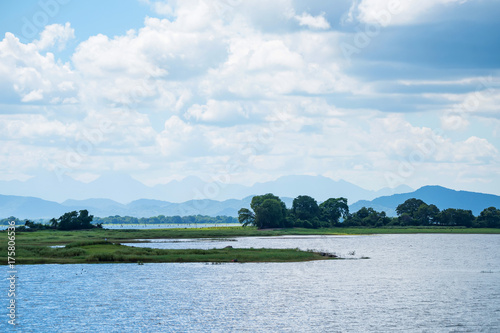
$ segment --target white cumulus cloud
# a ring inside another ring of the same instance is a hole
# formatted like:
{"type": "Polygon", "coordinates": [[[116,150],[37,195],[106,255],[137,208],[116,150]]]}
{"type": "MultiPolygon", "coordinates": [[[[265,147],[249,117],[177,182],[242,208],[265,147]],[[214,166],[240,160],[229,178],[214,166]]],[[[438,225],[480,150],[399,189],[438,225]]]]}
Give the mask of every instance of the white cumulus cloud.
{"type": "Polygon", "coordinates": [[[324,16],[326,14],[322,13],[322,14],[317,16],[313,16],[305,12],[300,15],[295,15],[294,18],[298,21],[300,26],[306,26],[315,29],[329,29],[330,25],[324,16]]]}

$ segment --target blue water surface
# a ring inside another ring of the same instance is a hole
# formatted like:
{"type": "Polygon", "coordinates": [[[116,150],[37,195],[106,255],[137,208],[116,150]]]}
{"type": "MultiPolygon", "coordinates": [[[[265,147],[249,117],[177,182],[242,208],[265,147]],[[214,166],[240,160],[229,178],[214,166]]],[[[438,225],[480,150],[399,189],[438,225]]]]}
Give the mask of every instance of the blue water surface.
{"type": "MultiPolygon", "coordinates": [[[[0,323],[0,331],[39,332],[402,332],[500,332],[500,235],[415,234],[404,235],[239,238],[224,241],[186,240],[179,242],[168,240],[139,245],[166,248],[258,247],[317,249],[336,253],[352,260],[341,260],[294,263],[250,263],[206,264],[200,263],[130,264],[30,265],[17,266],[16,303],[16,329],[7,323],[7,297],[2,297],[3,319],[0,323]]],[[[0,287],[7,295],[8,281],[3,278],[0,287]]],[[[7,277],[8,266],[1,266],[4,271],[7,277]]]]}

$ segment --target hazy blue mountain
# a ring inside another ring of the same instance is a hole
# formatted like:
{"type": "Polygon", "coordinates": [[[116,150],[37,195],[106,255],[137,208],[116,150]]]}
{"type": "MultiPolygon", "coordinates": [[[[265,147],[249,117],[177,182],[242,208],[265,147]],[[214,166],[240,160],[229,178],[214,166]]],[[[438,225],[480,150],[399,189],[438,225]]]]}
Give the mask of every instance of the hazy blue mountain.
{"type": "MultiPolygon", "coordinates": [[[[180,203],[151,199],[138,199],[125,205],[109,199],[66,200],[61,204],[54,202],[32,197],[12,196],[0,195],[0,219],[12,216],[24,219],[47,218],[58,217],[68,211],[87,209],[92,214],[99,217],[119,215],[123,216],[146,217],[161,215],[170,216],[177,215],[182,216],[199,214],[212,216],[223,215],[236,217],[239,209],[244,207],[249,209],[252,196],[248,196],[242,199],[232,199],[220,201],[208,199],[196,200],[190,200],[180,203]]],[[[492,206],[500,208],[500,196],[480,193],[453,190],[438,186],[425,186],[413,192],[379,197],[371,201],[361,200],[350,206],[350,211],[355,212],[364,206],[373,208],[379,211],[385,211],[390,216],[396,216],[395,208],[409,198],[418,198],[429,204],[435,204],[439,209],[454,208],[471,209],[476,216],[485,208],[492,206]]],[[[293,197],[281,197],[288,207],[292,207],[293,197]]]]}
{"type": "Polygon", "coordinates": [[[68,211],[68,208],[58,203],[44,200],[39,198],[32,197],[10,196],[0,195],[0,218],[7,218],[12,216],[24,219],[27,218],[31,219],[40,218],[47,218],[58,217],[68,211]]]}
{"type": "Polygon", "coordinates": [[[379,196],[412,191],[409,187],[403,186],[393,189],[385,188],[378,191],[371,191],[342,180],[336,181],[326,177],[318,176],[285,176],[272,181],[246,186],[235,184],[226,184],[215,182],[205,182],[199,178],[192,176],[179,181],[175,180],[168,183],[154,186],[147,186],[127,174],[115,173],[108,173],[89,183],[78,182],[70,177],[49,172],[45,172],[24,182],[16,181],[0,181],[0,194],[8,195],[33,196],[52,201],[63,202],[69,199],[82,200],[97,197],[110,199],[122,204],[143,198],[179,203],[191,200],[200,200],[207,199],[221,201],[232,199],[242,199],[249,196],[270,193],[283,197],[295,198],[299,195],[310,195],[320,202],[332,197],[347,197],[350,203],[359,200],[370,200],[379,196]]]}
{"type": "Polygon", "coordinates": [[[421,199],[428,204],[434,204],[441,210],[449,208],[457,208],[471,210],[476,217],[484,209],[492,206],[500,208],[500,196],[474,192],[462,191],[458,191],[439,186],[425,186],[413,192],[380,197],[370,201],[362,200],[357,202],[350,206],[350,211],[355,212],[364,206],[373,208],[378,211],[385,211],[388,216],[396,216],[396,207],[408,199],[413,198],[421,199]]]}
{"type": "Polygon", "coordinates": [[[29,196],[40,198],[46,200],[57,201],[61,202],[69,198],[82,199],[90,198],[88,197],[76,197],[85,189],[85,184],[65,175],[58,175],[54,172],[43,172],[34,177],[24,181],[19,181],[15,180],[11,181],[0,181],[0,194],[6,195],[29,196]]]}
{"type": "Polygon", "coordinates": [[[401,193],[414,190],[406,186],[401,186],[395,189],[384,188],[379,191],[372,191],[364,189],[358,186],[343,180],[335,181],[329,178],[321,176],[283,176],[274,181],[262,183],[257,183],[251,187],[251,194],[261,195],[267,193],[273,193],[281,197],[289,197],[294,198],[300,195],[308,195],[314,198],[319,202],[325,201],[329,198],[346,197],[350,203],[358,200],[365,199],[369,200],[385,194],[401,193]]]}
{"type": "Polygon", "coordinates": [[[91,199],[79,200],[69,199],[63,202],[62,203],[63,206],[71,207],[76,206],[85,206],[89,208],[97,208],[101,209],[108,208],[112,207],[121,208],[125,207],[125,205],[110,199],[98,198],[93,198],[91,199]]]}
{"type": "Polygon", "coordinates": [[[149,217],[161,215],[169,216],[204,215],[214,216],[223,215],[236,217],[239,209],[243,207],[250,207],[251,196],[240,200],[233,199],[222,201],[208,200],[192,200],[182,203],[174,203],[158,200],[143,199],[137,200],[125,205],[106,199],[68,200],[61,204],[54,202],[32,197],[10,196],[0,195],[0,218],[6,218],[12,216],[22,219],[52,218],[56,218],[69,211],[86,209],[93,215],[99,217],[104,217],[118,215],[122,216],[145,217],[149,217]]]}

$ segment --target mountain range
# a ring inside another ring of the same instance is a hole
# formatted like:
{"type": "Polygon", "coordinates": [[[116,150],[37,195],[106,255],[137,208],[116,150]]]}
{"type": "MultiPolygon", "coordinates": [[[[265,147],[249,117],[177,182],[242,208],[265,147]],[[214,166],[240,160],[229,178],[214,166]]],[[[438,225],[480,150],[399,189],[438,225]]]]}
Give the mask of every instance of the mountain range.
{"type": "Polygon", "coordinates": [[[410,187],[403,185],[393,189],[389,188],[384,188],[378,191],[367,190],[348,182],[341,180],[337,181],[321,176],[285,176],[269,182],[257,183],[251,186],[247,186],[236,184],[226,184],[218,182],[206,182],[197,177],[187,177],[180,181],[174,180],[166,184],[148,186],[126,174],[113,173],[104,175],[89,183],[80,182],[66,175],[58,175],[52,172],[47,172],[24,181],[0,181],[0,194],[6,195],[31,196],[51,201],[62,202],[68,199],[83,200],[96,197],[109,199],[123,204],[145,198],[180,203],[192,200],[199,200],[208,199],[220,201],[232,199],[243,199],[249,196],[270,193],[285,197],[296,197],[300,195],[308,195],[321,202],[332,197],[345,197],[351,202],[362,200],[371,200],[380,196],[413,191],[410,187]]]}
{"type": "Polygon", "coordinates": [[[500,209],[500,196],[489,194],[465,191],[458,191],[439,186],[424,186],[413,192],[407,193],[396,194],[389,196],[383,196],[370,201],[362,200],[358,201],[350,206],[350,211],[354,212],[363,207],[372,208],[378,211],[385,211],[388,216],[396,216],[396,209],[398,205],[411,198],[419,199],[428,204],[434,204],[441,210],[449,208],[453,208],[471,210],[475,216],[479,215],[482,210],[492,206],[500,209]]]}
{"type": "MultiPolygon", "coordinates": [[[[44,200],[39,198],[7,195],[0,195],[0,218],[14,216],[23,219],[27,218],[31,219],[59,217],[66,212],[76,210],[86,209],[95,216],[104,217],[117,215],[139,217],[148,217],[161,215],[170,216],[204,215],[215,216],[222,215],[235,217],[240,208],[249,208],[252,196],[248,196],[242,199],[232,199],[221,201],[208,199],[198,200],[191,200],[181,203],[174,203],[160,200],[140,199],[124,204],[108,199],[67,200],[61,203],[44,200]]],[[[355,212],[364,206],[373,208],[378,211],[385,211],[388,216],[396,216],[395,208],[409,198],[418,198],[429,204],[434,204],[441,210],[448,208],[458,208],[472,210],[474,215],[478,215],[482,210],[491,206],[500,208],[500,196],[474,192],[458,191],[438,186],[426,186],[412,192],[379,197],[371,201],[361,200],[350,205],[350,211],[355,212]]],[[[280,197],[288,207],[292,207],[293,197],[280,197]]]]}

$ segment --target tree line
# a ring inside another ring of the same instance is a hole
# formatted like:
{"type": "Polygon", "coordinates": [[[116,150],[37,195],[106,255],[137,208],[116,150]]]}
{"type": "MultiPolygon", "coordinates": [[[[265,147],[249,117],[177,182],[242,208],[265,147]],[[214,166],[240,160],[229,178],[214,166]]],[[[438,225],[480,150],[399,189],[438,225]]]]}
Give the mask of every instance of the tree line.
{"type": "Polygon", "coordinates": [[[52,219],[47,223],[43,223],[43,220],[33,221],[27,219],[23,221],[13,216],[4,219],[0,219],[0,225],[8,225],[10,221],[15,221],[16,226],[24,223],[24,228],[20,229],[33,230],[56,229],[66,230],[75,229],[86,229],[105,224],[195,224],[233,224],[238,223],[237,218],[229,216],[217,216],[215,217],[202,215],[180,216],[167,216],[161,215],[153,217],[147,217],[139,218],[128,216],[122,216],[118,215],[106,217],[95,217],[89,214],[87,210],[83,210],[79,213],[75,211],[66,213],[57,219],[52,219]]]}
{"type": "MultiPolygon", "coordinates": [[[[38,222],[34,222],[30,220],[26,220],[24,225],[17,228],[18,231],[26,231],[45,230],[49,229],[62,230],[78,230],[83,229],[102,228],[102,224],[92,224],[93,219],[93,215],[89,215],[89,212],[86,210],[80,210],[79,212],[75,211],[65,213],[57,219],[52,217],[48,224],[38,222]]],[[[13,219],[19,221],[19,220],[15,218],[13,219]]]]}
{"type": "Polygon", "coordinates": [[[350,213],[346,198],[331,198],[319,204],[314,198],[306,195],[299,196],[293,200],[292,207],[288,209],[283,201],[272,193],[253,197],[250,205],[251,209],[241,208],[238,212],[238,221],[244,226],[251,225],[260,228],[290,228],[294,227],[313,228],[338,227],[374,227],[397,226],[455,226],[485,228],[500,228],[500,210],[494,207],[485,208],[478,217],[474,216],[471,210],[449,208],[441,211],[433,204],[429,205],[420,199],[412,198],[397,206],[396,211],[398,217],[388,217],[384,211],[379,212],[372,208],[363,207],[356,212],[350,213]]]}
{"type": "Polygon", "coordinates": [[[167,216],[161,215],[153,217],[147,217],[139,218],[128,216],[122,216],[116,215],[102,218],[98,217],[93,218],[95,222],[103,224],[221,224],[238,223],[237,218],[228,216],[218,216],[214,217],[202,215],[180,216],[167,216]]]}

